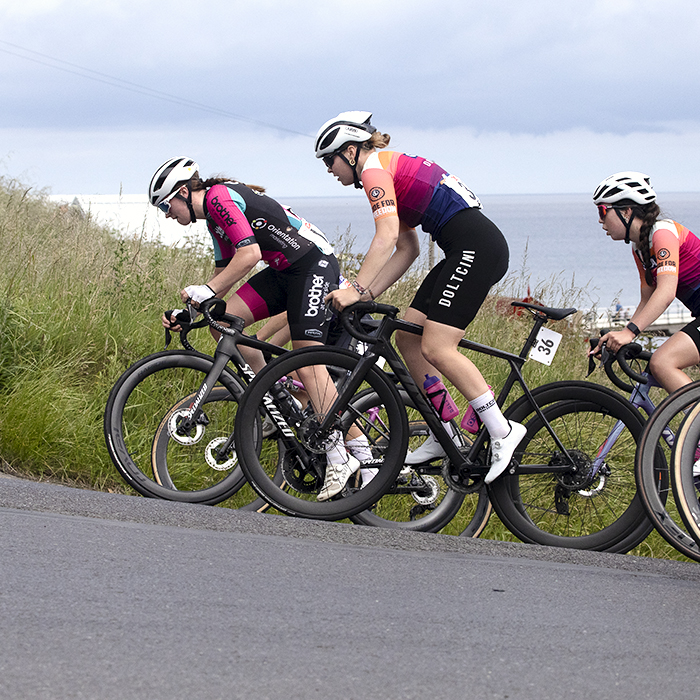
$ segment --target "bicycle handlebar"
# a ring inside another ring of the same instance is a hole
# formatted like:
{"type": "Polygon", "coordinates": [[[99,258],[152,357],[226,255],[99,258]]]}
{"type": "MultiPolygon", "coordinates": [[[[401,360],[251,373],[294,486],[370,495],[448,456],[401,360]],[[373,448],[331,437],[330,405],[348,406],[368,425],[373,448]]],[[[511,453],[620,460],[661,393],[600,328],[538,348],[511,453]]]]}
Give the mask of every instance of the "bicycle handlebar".
{"type": "Polygon", "coordinates": [[[340,312],[340,321],[345,330],[353,337],[363,342],[370,344],[374,344],[377,340],[376,336],[365,333],[360,327],[360,323],[363,315],[367,313],[371,314],[374,313],[395,318],[401,309],[392,305],[384,304],[374,301],[368,302],[358,302],[347,307],[340,312]],[[351,321],[350,314],[354,314],[351,321]]]}
{"type": "MultiPolygon", "coordinates": [[[[651,358],[651,353],[645,350],[637,343],[630,343],[623,346],[614,354],[607,350],[604,344],[601,350],[601,362],[608,377],[613,384],[620,389],[628,393],[632,392],[634,387],[619,378],[612,367],[616,361],[625,374],[637,383],[644,384],[648,384],[648,376],[637,372],[630,367],[629,361],[636,359],[647,361],[651,358]]],[[[589,343],[592,349],[596,348],[599,338],[590,338],[589,343]]]]}
{"type": "Polygon", "coordinates": [[[226,302],[222,299],[214,297],[199,304],[199,309],[210,326],[224,335],[232,336],[244,329],[244,321],[239,317],[232,315],[226,313],[226,302]],[[218,322],[223,321],[230,324],[230,328],[218,322]]]}

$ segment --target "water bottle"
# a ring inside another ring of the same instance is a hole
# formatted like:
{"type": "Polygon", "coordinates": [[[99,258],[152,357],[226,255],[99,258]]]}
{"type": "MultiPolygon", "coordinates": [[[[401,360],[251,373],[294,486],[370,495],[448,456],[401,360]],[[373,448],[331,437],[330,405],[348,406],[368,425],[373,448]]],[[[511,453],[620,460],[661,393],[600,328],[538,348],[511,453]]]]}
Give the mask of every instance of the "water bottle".
{"type": "MultiPolygon", "coordinates": [[[[461,428],[472,434],[476,434],[480,428],[481,422],[476,412],[470,404],[461,421],[461,428]]],[[[491,392],[492,396],[494,396],[493,390],[491,392]]],[[[489,390],[491,390],[491,386],[489,384],[489,390]]]]}
{"type": "Polygon", "coordinates": [[[440,379],[436,376],[430,376],[426,374],[426,378],[424,382],[424,389],[427,396],[431,401],[442,421],[446,422],[458,416],[459,411],[448,391],[440,379]]]}

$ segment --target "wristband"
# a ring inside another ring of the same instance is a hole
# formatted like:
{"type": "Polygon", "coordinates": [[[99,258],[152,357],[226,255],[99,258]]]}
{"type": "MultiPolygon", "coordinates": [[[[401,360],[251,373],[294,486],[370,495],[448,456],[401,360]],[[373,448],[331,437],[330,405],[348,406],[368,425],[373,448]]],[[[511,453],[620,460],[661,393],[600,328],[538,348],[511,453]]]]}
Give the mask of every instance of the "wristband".
{"type": "Polygon", "coordinates": [[[631,321],[626,325],[626,329],[631,331],[632,332],[633,332],[635,337],[639,335],[641,332],[639,328],[632,322],[631,321]]]}
{"type": "Polygon", "coordinates": [[[361,296],[365,294],[367,290],[363,287],[355,280],[354,280],[350,282],[352,286],[361,296]]]}

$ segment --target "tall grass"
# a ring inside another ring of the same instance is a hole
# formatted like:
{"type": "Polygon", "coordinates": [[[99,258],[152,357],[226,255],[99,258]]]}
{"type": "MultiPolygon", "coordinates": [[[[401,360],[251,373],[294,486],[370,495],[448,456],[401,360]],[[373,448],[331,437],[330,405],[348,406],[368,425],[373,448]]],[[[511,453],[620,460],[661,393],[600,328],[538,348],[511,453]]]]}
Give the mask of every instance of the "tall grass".
{"type": "MultiPolygon", "coordinates": [[[[49,203],[45,193],[23,187],[18,181],[0,179],[0,245],[3,252],[0,281],[3,302],[0,311],[0,391],[4,409],[0,414],[0,454],[4,470],[33,478],[57,480],[90,488],[129,492],[109,460],[102,434],[102,417],[109,390],[126,367],[142,357],[163,348],[162,310],[178,305],[178,291],[186,284],[206,279],[212,273],[212,257],[206,246],[194,241],[187,248],[174,248],[139,237],[123,237],[120,232],[100,226],[88,215],[69,207],[49,203]]],[[[591,306],[584,291],[555,278],[543,283],[531,283],[524,264],[498,286],[468,330],[471,340],[518,353],[531,328],[530,316],[514,314],[502,301],[503,297],[523,298],[527,294],[550,306],[591,306]]],[[[524,371],[531,386],[560,379],[583,379],[587,371],[585,335],[575,316],[554,326],[564,337],[552,368],[529,361],[524,371]]],[[[406,309],[427,268],[427,253],[381,300],[406,309]]],[[[334,243],[346,276],[353,277],[363,258],[352,253],[353,239],[349,229],[334,243]]],[[[490,385],[501,386],[508,371],[507,364],[481,355],[472,357],[490,385]]],[[[637,553],[674,557],[674,550],[652,539],[637,553]]],[[[484,536],[500,539],[513,539],[494,516],[484,536]]],[[[207,330],[201,330],[195,342],[205,352],[214,351],[207,330]]],[[[453,392],[463,410],[467,402],[453,392]]],[[[606,384],[600,372],[593,379],[606,384]]]]}

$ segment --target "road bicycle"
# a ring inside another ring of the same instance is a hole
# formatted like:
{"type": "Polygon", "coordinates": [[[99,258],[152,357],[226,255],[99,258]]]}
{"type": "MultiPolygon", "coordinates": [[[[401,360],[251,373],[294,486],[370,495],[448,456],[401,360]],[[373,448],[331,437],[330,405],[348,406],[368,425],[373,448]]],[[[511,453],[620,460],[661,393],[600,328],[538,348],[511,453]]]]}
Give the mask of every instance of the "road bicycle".
{"type": "MultiPolygon", "coordinates": [[[[675,413],[669,413],[666,401],[657,407],[650,395],[650,390],[661,387],[653,376],[648,365],[652,353],[645,350],[637,343],[629,343],[614,354],[603,348],[601,354],[601,364],[611,382],[620,390],[630,395],[629,400],[637,409],[644,412],[648,419],[635,456],[635,475],[638,491],[650,521],[663,538],[686,556],[696,558],[700,552],[692,537],[682,529],[683,520],[676,506],[676,499],[668,499],[673,486],[673,475],[670,468],[676,448],[679,423],[686,413],[681,409],[671,409],[675,413]],[[635,383],[630,384],[615,373],[616,366],[635,383]]],[[[598,339],[590,338],[591,348],[597,345],[598,339]]],[[[591,357],[589,375],[596,364],[591,357]]],[[[608,331],[601,330],[601,336],[608,331]]]]}
{"type": "MultiPolygon", "coordinates": [[[[254,374],[237,349],[239,345],[256,348],[274,357],[286,350],[243,334],[242,319],[223,313],[223,301],[202,304],[203,319],[195,324],[183,322],[179,340],[185,350],[165,351],[148,356],[126,369],[111,391],[104,414],[104,432],[109,453],[116,468],[129,485],[144,496],[212,505],[229,500],[229,506],[262,512],[269,506],[247,486],[239,466],[232,435],[239,400],[254,374]],[[196,351],[187,339],[190,330],[210,325],[222,334],[213,358],[196,351]]],[[[459,511],[466,520],[463,536],[478,536],[488,520],[491,509],[485,488],[468,497],[437,487],[437,480],[403,479],[401,489],[414,508],[396,508],[391,517],[368,513],[363,524],[404,527],[421,531],[441,526],[434,517],[420,517],[437,509],[440,523],[446,523],[459,511]],[[405,517],[407,522],[393,522],[392,517],[399,520],[405,517]]],[[[427,428],[420,420],[409,423],[409,438],[414,449],[427,437],[427,428]]],[[[358,395],[358,408],[380,425],[381,417],[370,396],[358,395]]],[[[283,411],[298,409],[287,389],[280,386],[273,391],[282,397],[279,404],[283,411]]],[[[269,418],[260,431],[262,440],[275,440],[276,429],[269,418]]],[[[296,380],[285,378],[286,385],[298,396],[304,387],[296,380]]],[[[340,336],[337,342],[349,345],[355,352],[362,351],[351,337],[340,336]]],[[[366,317],[361,320],[370,333],[372,321],[366,317]]],[[[284,487],[282,470],[274,478],[284,487]]],[[[166,349],[170,335],[166,330],[166,349]]]]}
{"type": "MultiPolygon", "coordinates": [[[[471,442],[455,445],[433,408],[415,384],[390,340],[395,330],[421,335],[423,328],[396,318],[398,308],[374,302],[353,304],[340,315],[347,331],[370,347],[362,357],[336,348],[307,348],[288,353],[269,364],[250,384],[242,399],[234,430],[240,466],[256,492],[277,509],[290,515],[330,520],[354,517],[390,496],[402,469],[408,441],[408,417],[397,387],[401,388],[444,449],[446,457],[440,466],[431,465],[415,470],[432,476],[437,470],[451,490],[464,494],[480,490],[488,465],[488,432],[482,427],[471,442]],[[300,367],[316,366],[332,369],[336,376],[334,404],[325,414],[308,413],[285,421],[279,414],[275,417],[283,437],[277,443],[261,446],[253,441],[241,442],[247,435],[256,434],[258,417],[268,410],[271,390],[300,367]],[[325,457],[330,434],[344,434],[353,424],[373,437],[375,477],[365,485],[352,480],[338,497],[320,503],[315,499],[324,479],[325,457]],[[371,337],[350,320],[351,312],[382,315],[376,334],[371,337]],[[358,396],[372,394],[381,419],[378,426],[353,405],[358,396]],[[281,464],[287,488],[281,488],[273,478],[281,464]],[[376,365],[379,357],[385,360],[394,376],[390,377],[376,365]]],[[[645,538],[652,528],[636,492],[633,468],[636,445],[645,424],[641,414],[619,394],[600,385],[579,381],[554,382],[531,390],[521,372],[529,353],[547,348],[546,322],[563,320],[576,309],[556,309],[520,302],[513,302],[533,315],[533,327],[519,355],[462,339],[460,347],[509,363],[510,372],[496,399],[504,407],[516,385],[521,393],[505,410],[506,418],[526,424],[527,430],[506,473],[489,486],[490,499],[499,517],[509,530],[524,542],[611,551],[627,551],[645,538]]]]}
{"type": "MultiPolygon", "coordinates": [[[[214,505],[230,498],[244,487],[245,481],[234,449],[229,445],[222,451],[232,433],[238,406],[246,385],[255,375],[237,347],[243,345],[276,356],[288,351],[244,334],[242,319],[225,313],[225,302],[215,299],[202,305],[204,319],[195,324],[184,323],[180,339],[184,349],[158,352],[140,360],[126,370],[112,388],[105,408],[104,431],[107,448],[114,465],[127,483],[142,495],[169,500],[214,505]],[[189,331],[207,324],[221,331],[221,336],[213,357],[196,351],[186,338],[189,331]]],[[[260,510],[268,505],[251,492],[237,505],[247,509],[260,510]]]]}

